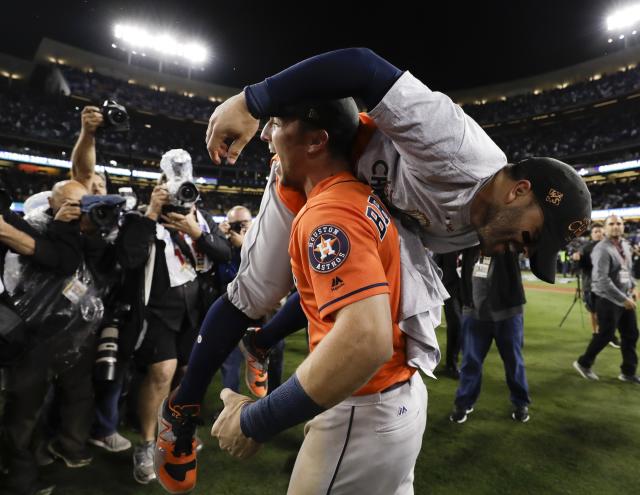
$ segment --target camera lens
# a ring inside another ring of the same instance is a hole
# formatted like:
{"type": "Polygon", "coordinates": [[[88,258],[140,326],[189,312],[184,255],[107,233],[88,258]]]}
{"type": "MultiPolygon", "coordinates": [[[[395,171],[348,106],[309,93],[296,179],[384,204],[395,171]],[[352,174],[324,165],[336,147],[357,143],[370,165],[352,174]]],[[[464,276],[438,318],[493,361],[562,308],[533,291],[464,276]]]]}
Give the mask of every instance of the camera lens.
{"type": "Polygon", "coordinates": [[[176,195],[176,199],[182,203],[191,203],[195,202],[198,198],[199,194],[198,190],[194,184],[189,182],[184,182],[186,183],[181,184],[177,191],[176,195]]]}
{"type": "Polygon", "coordinates": [[[112,110],[110,114],[110,115],[112,119],[115,124],[120,124],[124,123],[127,119],[127,114],[119,110],[112,110]]]}
{"type": "Polygon", "coordinates": [[[118,345],[119,331],[116,325],[106,326],[102,331],[98,343],[97,354],[95,364],[95,370],[96,378],[100,380],[112,381],[115,379],[118,349],[118,345]]]}

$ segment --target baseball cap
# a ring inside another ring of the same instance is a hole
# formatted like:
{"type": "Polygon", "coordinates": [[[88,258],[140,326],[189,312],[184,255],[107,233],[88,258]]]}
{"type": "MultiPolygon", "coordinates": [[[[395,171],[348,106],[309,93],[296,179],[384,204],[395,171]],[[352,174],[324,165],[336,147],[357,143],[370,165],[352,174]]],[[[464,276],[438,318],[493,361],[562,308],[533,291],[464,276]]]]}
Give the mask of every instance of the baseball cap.
{"type": "Polygon", "coordinates": [[[555,283],[557,254],[569,241],[587,231],[591,220],[591,196],[585,182],[573,167],[556,159],[541,157],[531,157],[516,163],[515,175],[521,179],[528,179],[531,183],[532,191],[536,197],[544,215],[544,222],[541,234],[534,246],[529,251],[530,263],[533,274],[540,279],[549,283],[555,283]]]}
{"type": "Polygon", "coordinates": [[[92,209],[97,206],[117,207],[121,207],[125,202],[125,198],[120,195],[109,194],[111,195],[86,195],[81,198],[80,204],[80,208],[82,213],[87,213],[92,209]]]}
{"type": "Polygon", "coordinates": [[[356,136],[359,124],[359,116],[357,104],[352,97],[345,98],[310,101],[289,105],[284,105],[275,112],[274,117],[297,118],[314,126],[327,131],[331,139],[346,144],[352,143],[356,136]]]}

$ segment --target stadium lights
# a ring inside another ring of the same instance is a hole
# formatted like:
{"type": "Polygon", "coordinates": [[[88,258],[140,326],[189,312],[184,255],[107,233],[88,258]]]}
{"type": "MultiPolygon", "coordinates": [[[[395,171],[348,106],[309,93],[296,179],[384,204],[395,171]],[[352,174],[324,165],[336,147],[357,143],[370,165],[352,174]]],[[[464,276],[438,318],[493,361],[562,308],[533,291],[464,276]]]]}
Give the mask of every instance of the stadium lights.
{"type": "Polygon", "coordinates": [[[614,12],[606,18],[607,28],[610,31],[620,31],[633,25],[638,23],[640,20],[640,4],[635,4],[623,8],[614,12]]]}
{"type": "Polygon", "coordinates": [[[147,52],[154,52],[160,56],[181,58],[193,65],[204,63],[208,57],[208,51],[203,45],[194,41],[182,42],[176,37],[168,33],[154,34],[150,31],[142,27],[128,24],[116,24],[114,27],[114,36],[119,43],[127,45],[134,53],[145,50],[145,57],[147,52]]]}

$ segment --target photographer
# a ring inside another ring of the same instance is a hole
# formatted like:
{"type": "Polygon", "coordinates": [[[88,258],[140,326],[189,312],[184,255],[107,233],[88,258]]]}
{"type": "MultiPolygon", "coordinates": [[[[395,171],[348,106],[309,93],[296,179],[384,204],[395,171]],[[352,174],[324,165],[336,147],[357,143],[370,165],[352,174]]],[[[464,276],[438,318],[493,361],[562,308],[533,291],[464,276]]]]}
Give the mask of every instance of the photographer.
{"type": "MultiPolygon", "coordinates": [[[[96,373],[95,389],[96,417],[89,442],[110,452],[117,452],[125,450],[131,447],[131,442],[117,432],[117,427],[119,420],[118,402],[121,394],[124,377],[124,370],[120,367],[115,374],[108,381],[96,373]]],[[[103,174],[95,172],[96,160],[96,135],[99,129],[109,125],[103,114],[105,107],[101,109],[95,106],[85,106],[81,113],[81,130],[72,152],[71,159],[72,165],[71,174],[74,179],[82,183],[94,195],[107,195],[106,181],[103,174]]],[[[107,325],[111,325],[119,308],[127,305],[117,298],[113,301],[109,301],[105,309],[107,325]]],[[[104,334],[108,343],[111,337],[106,337],[107,333],[112,334],[120,329],[110,326],[111,330],[104,334]]],[[[114,338],[114,344],[117,349],[119,338],[114,338]]],[[[98,345],[104,345],[101,338],[98,345]]]]}
{"type": "MultiPolygon", "coordinates": [[[[591,317],[592,334],[596,334],[598,331],[597,319],[595,309],[595,297],[591,289],[591,284],[592,280],[591,276],[592,268],[591,254],[596,244],[602,240],[604,233],[602,224],[598,222],[594,222],[591,226],[590,233],[590,240],[584,244],[576,251],[572,255],[572,260],[577,263],[582,290],[582,295],[585,306],[591,317]]],[[[620,347],[616,343],[615,338],[611,342],[620,347]]]]}
{"type": "Polygon", "coordinates": [[[164,173],[154,189],[145,216],[133,213],[126,215],[118,243],[121,263],[129,272],[135,296],[132,311],[134,317],[125,333],[130,336],[136,335],[135,362],[145,374],[140,386],[138,408],[143,443],[134,449],[134,478],[145,485],[156,477],[153,468],[153,451],[158,408],[162,400],[169,392],[174,381],[178,381],[180,371],[187,362],[200,325],[202,312],[200,275],[210,273],[216,263],[225,262],[231,258],[230,243],[218,233],[217,227],[210,217],[195,207],[197,192],[192,181],[190,156],[182,150],[172,150],[164,154],[160,165],[164,173]]]}
{"type": "Polygon", "coordinates": [[[51,208],[34,223],[40,229],[44,228],[48,237],[67,247],[58,257],[61,265],[71,270],[72,276],[44,268],[30,259],[23,263],[22,275],[11,298],[17,313],[22,317],[31,340],[28,350],[11,369],[4,420],[5,432],[5,449],[9,454],[9,472],[6,485],[14,492],[29,494],[53,489],[39,482],[36,462],[30,448],[35,428],[46,393],[51,383],[55,383],[61,419],[55,438],[48,446],[50,452],[63,460],[70,467],[82,467],[92,460],[86,446],[93,410],[93,391],[91,381],[91,371],[95,349],[95,332],[102,318],[102,299],[115,263],[115,253],[102,238],[99,226],[93,222],[91,212],[85,201],[87,190],[78,182],[72,180],[56,183],[49,201],[51,208]]]}

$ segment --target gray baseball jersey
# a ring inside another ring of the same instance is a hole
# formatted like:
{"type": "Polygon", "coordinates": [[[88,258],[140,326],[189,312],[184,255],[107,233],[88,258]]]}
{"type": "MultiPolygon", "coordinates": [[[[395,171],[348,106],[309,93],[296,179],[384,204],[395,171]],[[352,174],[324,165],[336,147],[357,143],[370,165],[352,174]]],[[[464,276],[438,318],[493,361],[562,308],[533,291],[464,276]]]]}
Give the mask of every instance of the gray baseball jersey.
{"type": "MultiPolygon", "coordinates": [[[[423,227],[423,241],[434,252],[443,252],[465,248],[477,244],[477,237],[470,224],[470,207],[473,197],[486,181],[506,164],[505,155],[474,120],[468,116],[444,94],[432,91],[407,71],[396,82],[382,100],[370,113],[378,127],[357,163],[357,176],[378,191],[384,191],[395,207],[404,210],[419,221],[423,227]]],[[[276,192],[275,167],[271,171],[259,212],[242,246],[242,261],[237,278],[228,285],[228,293],[232,303],[250,317],[259,318],[274,307],[290,289],[292,284],[287,249],[293,214],[280,201],[276,192]]],[[[438,302],[432,301],[431,308],[438,302]]]]}

